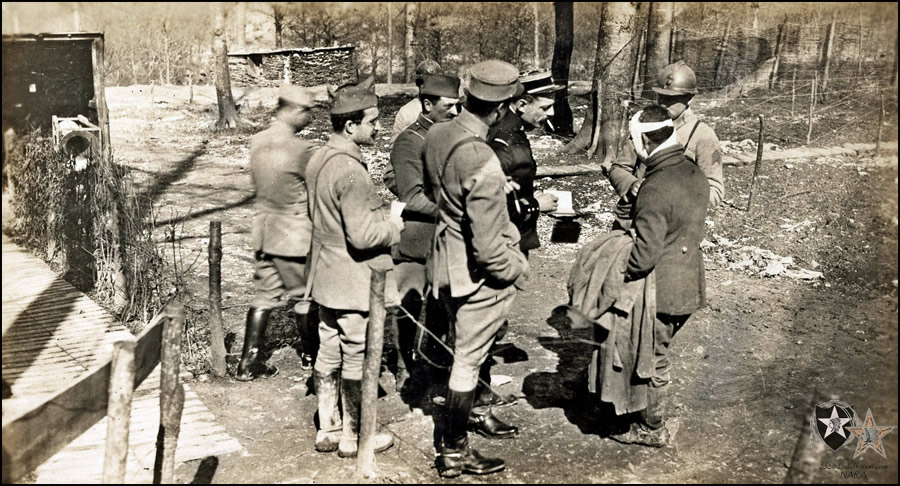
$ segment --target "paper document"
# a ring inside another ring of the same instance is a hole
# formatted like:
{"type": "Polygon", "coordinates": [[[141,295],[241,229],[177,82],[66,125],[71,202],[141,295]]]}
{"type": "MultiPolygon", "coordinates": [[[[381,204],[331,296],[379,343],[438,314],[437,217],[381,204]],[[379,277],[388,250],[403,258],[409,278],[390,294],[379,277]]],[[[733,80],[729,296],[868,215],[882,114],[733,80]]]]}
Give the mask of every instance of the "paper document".
{"type": "Polygon", "coordinates": [[[391,201],[391,219],[402,219],[401,215],[406,205],[407,204],[399,201],[391,201]]]}
{"type": "Polygon", "coordinates": [[[573,207],[572,199],[572,195],[570,191],[550,190],[546,190],[545,193],[553,195],[557,197],[557,210],[549,214],[557,216],[575,216],[576,214],[573,207]]]}

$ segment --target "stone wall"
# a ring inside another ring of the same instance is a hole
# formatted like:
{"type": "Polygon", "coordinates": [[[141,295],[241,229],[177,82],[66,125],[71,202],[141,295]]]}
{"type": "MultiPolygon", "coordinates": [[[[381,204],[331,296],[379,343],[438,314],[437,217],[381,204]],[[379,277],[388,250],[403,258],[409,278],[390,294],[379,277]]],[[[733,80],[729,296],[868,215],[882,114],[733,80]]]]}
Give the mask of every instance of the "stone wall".
{"type": "Polygon", "coordinates": [[[357,72],[354,55],[355,47],[350,46],[338,48],[308,49],[289,50],[267,53],[229,54],[229,66],[232,85],[238,87],[278,87],[286,81],[293,85],[312,86],[323,84],[341,85],[351,82],[358,82],[357,72]]]}

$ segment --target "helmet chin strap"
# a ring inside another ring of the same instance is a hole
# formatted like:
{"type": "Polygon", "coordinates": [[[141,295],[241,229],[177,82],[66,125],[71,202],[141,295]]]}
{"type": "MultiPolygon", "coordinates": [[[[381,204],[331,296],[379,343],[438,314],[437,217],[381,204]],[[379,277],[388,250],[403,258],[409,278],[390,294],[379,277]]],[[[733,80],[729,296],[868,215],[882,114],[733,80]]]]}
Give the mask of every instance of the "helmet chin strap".
{"type": "MultiPolygon", "coordinates": [[[[630,122],[630,131],[635,150],[638,156],[644,160],[650,157],[652,153],[648,153],[643,142],[642,134],[655,131],[665,127],[674,127],[672,120],[668,119],[664,121],[656,122],[640,122],[639,119],[643,111],[640,111],[633,116],[630,122]]],[[[653,153],[657,152],[660,148],[671,145],[673,140],[677,140],[673,129],[673,134],[662,144],[653,151],[653,153]]]]}

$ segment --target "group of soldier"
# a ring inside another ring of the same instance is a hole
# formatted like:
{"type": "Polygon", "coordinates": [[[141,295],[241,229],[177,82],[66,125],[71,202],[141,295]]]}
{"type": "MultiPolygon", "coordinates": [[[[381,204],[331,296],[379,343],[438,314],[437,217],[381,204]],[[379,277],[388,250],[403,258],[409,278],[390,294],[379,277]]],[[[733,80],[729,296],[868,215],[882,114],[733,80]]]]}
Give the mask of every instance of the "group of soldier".
{"type": "MultiPolygon", "coordinates": [[[[566,87],[555,83],[548,71],[520,75],[517,67],[496,59],[473,64],[464,90],[458,77],[445,73],[431,60],[417,67],[418,97],[400,109],[395,119],[390,162],[383,181],[404,205],[402,211],[386,212],[359,146],[372,145],[380,128],[378,103],[372,78],[334,91],[330,112],[332,135],[319,150],[295,135],[308,125],[316,103],[307,91],[297,86],[282,86],[273,125],[250,139],[250,166],[257,197],[252,236],[256,264],[254,278],[256,293],[247,317],[243,353],[234,378],[244,381],[276,375],[277,369],[265,363],[260,347],[270,313],[285,295],[291,299],[301,337],[301,367],[313,370],[319,422],[315,450],[352,458],[357,454],[363,365],[369,309],[370,278],[374,270],[386,271],[385,307],[392,309],[394,343],[398,354],[397,389],[403,387],[413,367],[430,367],[446,386],[436,467],[442,477],[498,472],[504,468],[503,459],[484,457],[468,445],[469,430],[497,440],[518,436],[518,429],[495,417],[492,408],[516,401],[490,389],[490,356],[506,332],[510,310],[529,273],[528,251],[541,246],[536,229],[539,215],[557,210],[557,198],[535,189],[536,165],[526,132],[547,126],[556,97],[566,87]],[[431,336],[431,351],[413,348],[413,337],[420,326],[431,336]],[[449,376],[437,371],[441,362],[449,368],[449,376]],[[427,359],[415,361],[416,351],[427,359]]],[[[639,279],[656,268],[658,287],[657,370],[650,402],[640,421],[617,440],[659,447],[666,444],[664,419],[660,412],[669,373],[665,352],[672,336],[704,302],[703,266],[699,251],[707,208],[719,204],[723,191],[719,144],[711,128],[697,120],[687,107],[696,90],[696,78],[688,66],[678,62],[662,70],[657,83],[658,104],[645,108],[631,120],[632,150],[623,150],[606,174],[621,198],[616,209],[616,228],[630,230],[635,242],[625,279],[639,279]]],[[[378,432],[374,441],[377,453],[393,444],[390,434],[378,432]]]]}

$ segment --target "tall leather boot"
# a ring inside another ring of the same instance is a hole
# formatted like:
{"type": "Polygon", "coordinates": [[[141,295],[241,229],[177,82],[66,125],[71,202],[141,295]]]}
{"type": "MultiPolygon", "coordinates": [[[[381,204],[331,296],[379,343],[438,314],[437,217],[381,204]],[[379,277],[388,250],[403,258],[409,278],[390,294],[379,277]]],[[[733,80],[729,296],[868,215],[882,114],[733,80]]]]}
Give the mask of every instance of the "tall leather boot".
{"type": "Polygon", "coordinates": [[[413,367],[413,353],[416,330],[415,324],[401,311],[396,309],[391,313],[393,332],[393,342],[397,355],[397,372],[395,381],[397,391],[401,390],[406,382],[410,378],[413,367]]]}
{"type": "Polygon", "coordinates": [[[442,444],[440,453],[436,459],[436,464],[439,474],[443,477],[457,477],[464,472],[479,475],[488,474],[500,471],[505,468],[505,462],[498,458],[486,458],[468,445],[467,427],[475,396],[475,391],[463,392],[449,390],[445,410],[444,430],[442,436],[442,444]]]}
{"type": "Polygon", "coordinates": [[[665,399],[668,386],[661,387],[648,387],[648,404],[647,408],[639,412],[639,420],[631,424],[629,430],[625,433],[610,435],[611,439],[628,444],[635,444],[658,448],[669,446],[671,439],[669,432],[665,425],[664,416],[665,399]]]}
{"type": "Polygon", "coordinates": [[[340,396],[340,381],[341,371],[338,370],[328,374],[321,373],[317,371],[314,372],[314,384],[318,402],[319,429],[316,436],[315,449],[320,452],[332,452],[337,450],[341,439],[342,429],[341,415],[338,406],[338,400],[340,396]]]}
{"type": "Polygon", "coordinates": [[[318,306],[311,306],[308,314],[295,314],[295,320],[299,335],[301,339],[299,348],[301,361],[301,369],[305,370],[309,370],[313,367],[317,353],[319,344],[318,333],[318,306]]]}
{"type": "MultiPolygon", "coordinates": [[[[341,389],[343,409],[343,430],[338,449],[338,455],[343,458],[357,457],[360,425],[361,395],[361,380],[355,380],[341,379],[341,389]]],[[[378,453],[386,450],[393,445],[393,438],[389,433],[376,432],[374,452],[378,453]]]]}
{"type": "Polygon", "coordinates": [[[264,335],[271,309],[261,309],[250,307],[247,316],[242,356],[234,378],[240,381],[250,381],[258,377],[268,378],[277,375],[278,369],[259,360],[259,347],[264,335]]]}

